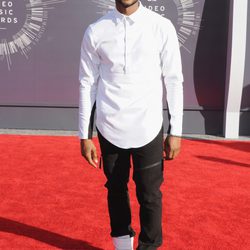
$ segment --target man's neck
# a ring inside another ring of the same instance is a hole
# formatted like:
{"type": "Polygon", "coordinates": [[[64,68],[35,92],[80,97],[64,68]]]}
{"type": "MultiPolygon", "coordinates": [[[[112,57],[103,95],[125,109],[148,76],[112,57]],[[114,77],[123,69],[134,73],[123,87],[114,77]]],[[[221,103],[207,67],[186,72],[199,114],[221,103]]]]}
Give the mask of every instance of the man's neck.
{"type": "Polygon", "coordinates": [[[121,13],[125,15],[130,15],[134,13],[139,7],[139,1],[137,2],[131,6],[130,6],[126,8],[120,3],[118,2],[116,2],[116,9],[121,13]]]}

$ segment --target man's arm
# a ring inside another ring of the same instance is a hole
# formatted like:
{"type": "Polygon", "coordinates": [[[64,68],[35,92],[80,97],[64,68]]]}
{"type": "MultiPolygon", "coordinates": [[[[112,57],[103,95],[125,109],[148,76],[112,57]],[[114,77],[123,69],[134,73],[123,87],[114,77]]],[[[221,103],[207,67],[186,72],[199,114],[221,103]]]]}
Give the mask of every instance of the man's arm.
{"type": "Polygon", "coordinates": [[[96,51],[93,34],[90,25],[84,35],[81,47],[81,53],[79,73],[79,79],[80,83],[79,92],[79,133],[81,149],[82,156],[87,160],[90,165],[97,167],[97,154],[96,149],[92,141],[93,123],[94,116],[96,95],[97,87],[97,83],[99,75],[99,66],[100,62],[99,57],[96,51]]]}
{"type": "Polygon", "coordinates": [[[162,67],[163,76],[164,80],[164,85],[166,89],[167,95],[167,101],[169,110],[170,118],[170,132],[166,139],[164,143],[165,147],[164,147],[166,154],[166,159],[173,159],[179,154],[181,145],[182,126],[183,118],[183,80],[181,58],[178,39],[175,29],[170,21],[168,24],[168,31],[163,36],[163,49],[161,53],[162,67]]]}

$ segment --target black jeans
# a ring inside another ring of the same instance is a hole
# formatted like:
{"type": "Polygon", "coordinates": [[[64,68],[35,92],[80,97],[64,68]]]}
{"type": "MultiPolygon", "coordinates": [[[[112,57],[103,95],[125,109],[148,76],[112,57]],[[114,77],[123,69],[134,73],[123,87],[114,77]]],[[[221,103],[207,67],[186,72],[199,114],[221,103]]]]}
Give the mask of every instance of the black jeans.
{"type": "Polygon", "coordinates": [[[98,136],[102,154],[104,172],[107,179],[105,186],[108,190],[108,205],[111,228],[111,236],[116,237],[126,235],[134,236],[135,233],[131,226],[131,214],[128,191],[127,184],[129,180],[130,162],[130,158],[132,158],[134,168],[133,173],[133,179],[136,185],[136,194],[140,207],[140,221],[141,231],[139,235],[139,243],[138,250],[156,250],[162,243],[162,194],[160,190],[160,187],[163,181],[163,130],[162,128],[158,135],[151,142],[144,146],[139,148],[122,149],[112,144],[108,141],[98,132],[98,136]]]}

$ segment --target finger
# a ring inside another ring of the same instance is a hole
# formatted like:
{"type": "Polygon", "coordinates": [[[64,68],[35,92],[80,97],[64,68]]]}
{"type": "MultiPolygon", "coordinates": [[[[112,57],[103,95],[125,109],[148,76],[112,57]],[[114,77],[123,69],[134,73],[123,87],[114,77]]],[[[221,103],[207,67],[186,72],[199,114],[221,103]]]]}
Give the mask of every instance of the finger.
{"type": "Polygon", "coordinates": [[[91,158],[88,162],[89,164],[95,168],[97,168],[97,165],[91,158]]]}
{"type": "Polygon", "coordinates": [[[96,163],[92,160],[92,156],[91,152],[88,152],[86,155],[86,159],[90,165],[96,168],[97,168],[97,167],[96,163]]]}
{"type": "Polygon", "coordinates": [[[165,158],[166,160],[169,159],[169,150],[165,149],[164,148],[165,158]]]}
{"type": "Polygon", "coordinates": [[[174,156],[174,150],[170,150],[169,155],[169,159],[171,159],[172,160],[174,156]]]}
{"type": "Polygon", "coordinates": [[[178,154],[177,151],[174,150],[173,152],[172,159],[175,159],[178,154]]]}
{"type": "Polygon", "coordinates": [[[170,148],[169,145],[165,144],[164,147],[164,151],[167,157],[168,154],[169,155],[170,148]]]}
{"type": "Polygon", "coordinates": [[[175,159],[178,155],[180,151],[180,149],[177,149],[173,151],[173,159],[175,159]]]}
{"type": "Polygon", "coordinates": [[[167,151],[166,152],[166,158],[164,159],[168,160],[171,160],[171,151],[169,150],[167,151]]]}
{"type": "Polygon", "coordinates": [[[92,159],[97,165],[98,163],[98,157],[96,149],[93,149],[92,154],[92,159]]]}
{"type": "Polygon", "coordinates": [[[169,147],[169,142],[166,140],[164,143],[164,150],[167,151],[168,150],[170,146],[169,147]]]}

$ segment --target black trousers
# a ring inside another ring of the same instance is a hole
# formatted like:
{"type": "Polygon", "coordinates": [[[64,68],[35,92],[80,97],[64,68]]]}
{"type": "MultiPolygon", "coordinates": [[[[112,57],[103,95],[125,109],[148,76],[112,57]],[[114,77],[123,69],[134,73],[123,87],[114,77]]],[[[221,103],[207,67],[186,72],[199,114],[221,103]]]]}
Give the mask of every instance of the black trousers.
{"type": "Polygon", "coordinates": [[[139,148],[122,149],[112,144],[108,141],[98,132],[98,136],[101,148],[104,172],[107,179],[105,186],[108,190],[108,206],[110,218],[111,230],[111,236],[116,237],[126,235],[134,236],[135,232],[131,226],[131,214],[127,184],[129,180],[130,164],[130,160],[132,157],[133,165],[133,179],[136,185],[136,194],[140,207],[140,221],[141,231],[139,235],[139,243],[138,250],[156,250],[162,243],[162,194],[160,190],[160,187],[163,181],[163,130],[162,128],[158,135],[151,142],[144,146],[139,148]]]}

